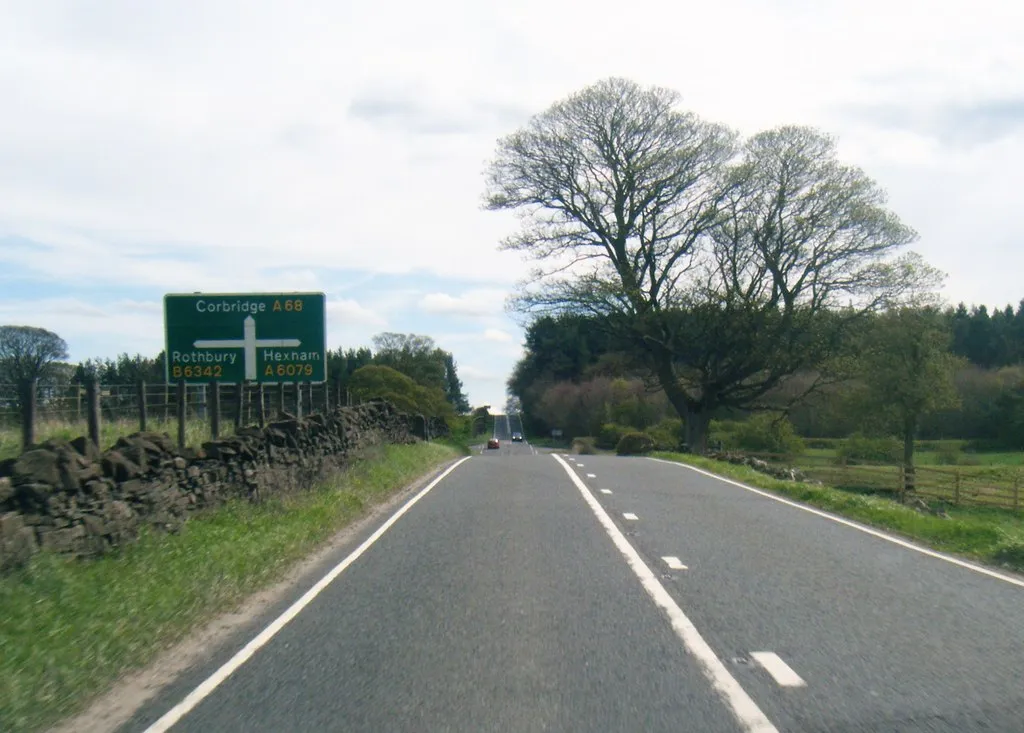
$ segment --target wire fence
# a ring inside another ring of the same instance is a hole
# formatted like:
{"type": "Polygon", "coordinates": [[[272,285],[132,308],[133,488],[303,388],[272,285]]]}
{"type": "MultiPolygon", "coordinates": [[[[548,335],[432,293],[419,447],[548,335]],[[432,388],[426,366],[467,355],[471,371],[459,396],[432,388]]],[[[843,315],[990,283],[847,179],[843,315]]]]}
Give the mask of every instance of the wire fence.
{"type": "Polygon", "coordinates": [[[1018,512],[1022,510],[1022,489],[1024,474],[1019,466],[998,465],[937,467],[929,466],[915,466],[909,476],[907,470],[901,464],[872,464],[843,461],[832,457],[811,455],[793,456],[759,453],[745,453],[748,457],[760,459],[772,464],[791,466],[799,469],[810,479],[838,488],[865,493],[886,495],[904,500],[908,494],[925,499],[933,499],[957,506],[975,506],[1008,509],[1018,512]]]}
{"type": "Polygon", "coordinates": [[[186,424],[207,423],[211,437],[225,435],[241,425],[261,425],[281,414],[303,416],[354,403],[347,392],[327,383],[281,383],[269,385],[245,384],[178,384],[36,385],[33,395],[25,387],[8,383],[0,383],[0,430],[8,434],[3,440],[10,444],[10,433],[20,432],[20,449],[35,443],[37,435],[64,435],[77,430],[79,435],[89,435],[99,444],[100,425],[115,425],[122,428],[173,430],[176,426],[180,442],[184,442],[186,424]]]}

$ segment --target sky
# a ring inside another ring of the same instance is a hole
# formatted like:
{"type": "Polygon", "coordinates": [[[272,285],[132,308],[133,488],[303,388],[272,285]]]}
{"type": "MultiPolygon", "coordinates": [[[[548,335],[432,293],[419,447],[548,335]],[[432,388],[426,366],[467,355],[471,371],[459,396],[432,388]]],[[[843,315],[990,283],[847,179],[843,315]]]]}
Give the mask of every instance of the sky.
{"type": "Polygon", "coordinates": [[[889,193],[889,207],[920,234],[912,249],[947,274],[945,301],[1001,307],[1024,299],[1024,4],[1016,0],[764,0],[589,2],[546,0],[401,2],[190,0],[160,3],[134,0],[0,0],[0,324],[33,325],[56,331],[68,343],[72,360],[140,353],[155,356],[163,347],[162,297],[166,292],[325,292],[329,348],[371,346],[373,335],[386,331],[427,335],[454,355],[471,404],[505,405],[505,382],[522,351],[524,321],[506,312],[505,301],[531,267],[518,253],[498,251],[498,242],[518,228],[513,214],[483,210],[484,170],[499,140],[557,101],[602,78],[618,76],[679,91],[683,107],[747,135],[781,124],[812,125],[835,137],[842,160],[861,167],[889,193]]]}

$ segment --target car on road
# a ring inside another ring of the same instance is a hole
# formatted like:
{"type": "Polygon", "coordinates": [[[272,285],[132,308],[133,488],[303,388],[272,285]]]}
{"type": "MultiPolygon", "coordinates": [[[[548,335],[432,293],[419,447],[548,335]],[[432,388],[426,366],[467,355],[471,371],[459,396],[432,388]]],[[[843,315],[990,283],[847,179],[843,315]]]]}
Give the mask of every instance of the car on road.
{"type": "Polygon", "coordinates": [[[487,448],[490,449],[496,449],[500,447],[499,439],[495,438],[488,439],[487,448]]]}
{"type": "Polygon", "coordinates": [[[518,432],[513,432],[511,438],[512,442],[523,442],[523,435],[518,432]]]}

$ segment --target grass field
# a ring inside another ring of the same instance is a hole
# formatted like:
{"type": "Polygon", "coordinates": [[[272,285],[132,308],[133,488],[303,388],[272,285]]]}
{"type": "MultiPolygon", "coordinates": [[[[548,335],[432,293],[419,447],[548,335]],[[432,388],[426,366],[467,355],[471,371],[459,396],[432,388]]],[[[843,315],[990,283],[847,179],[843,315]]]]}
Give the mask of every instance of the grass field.
{"type": "MultiPolygon", "coordinates": [[[[85,424],[70,423],[54,421],[37,424],[36,437],[38,443],[50,438],[69,440],[88,433],[85,424]]],[[[138,420],[115,421],[101,422],[101,448],[106,449],[113,445],[118,438],[139,431],[138,420]]],[[[0,461],[21,454],[21,435],[20,428],[7,425],[0,425],[0,461]]],[[[209,423],[198,419],[186,421],[186,445],[196,448],[211,438],[209,423]]],[[[153,432],[164,432],[176,440],[178,427],[176,419],[164,420],[150,419],[147,423],[147,430],[153,432]]],[[[233,434],[234,428],[233,422],[221,423],[221,437],[233,434]]]]}
{"type": "Polygon", "coordinates": [[[39,730],[80,708],[92,696],[104,690],[125,670],[142,666],[197,625],[238,603],[242,598],[282,577],[289,567],[346,524],[402,486],[460,454],[461,450],[439,442],[380,448],[316,490],[255,505],[239,501],[189,521],[178,535],[149,535],[115,555],[91,561],[76,561],[45,554],[37,556],[26,569],[0,578],[0,730],[11,733],[39,730]]]}

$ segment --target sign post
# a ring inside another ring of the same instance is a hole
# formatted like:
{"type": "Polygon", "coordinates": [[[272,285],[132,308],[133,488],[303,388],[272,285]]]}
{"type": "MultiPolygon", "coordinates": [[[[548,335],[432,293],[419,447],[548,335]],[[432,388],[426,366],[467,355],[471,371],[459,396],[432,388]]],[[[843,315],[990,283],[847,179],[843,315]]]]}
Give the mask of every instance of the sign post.
{"type": "Polygon", "coordinates": [[[285,293],[219,294],[195,293],[191,294],[166,294],[164,300],[165,340],[165,378],[168,383],[184,382],[194,384],[216,381],[228,384],[326,382],[326,336],[325,297],[323,293],[285,293]]]}

